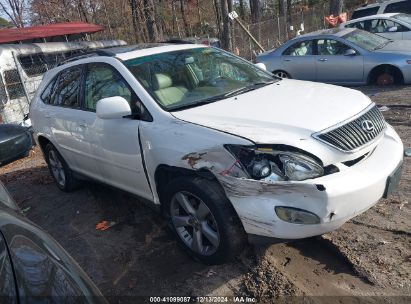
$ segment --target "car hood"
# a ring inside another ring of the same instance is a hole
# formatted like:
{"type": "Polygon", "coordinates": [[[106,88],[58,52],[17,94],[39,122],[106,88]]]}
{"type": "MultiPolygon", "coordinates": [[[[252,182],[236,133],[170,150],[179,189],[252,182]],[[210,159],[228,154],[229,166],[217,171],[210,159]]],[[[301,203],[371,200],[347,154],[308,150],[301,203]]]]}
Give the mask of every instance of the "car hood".
{"type": "Polygon", "coordinates": [[[387,44],[387,45],[380,49],[376,50],[376,52],[391,53],[402,53],[411,55],[411,40],[395,40],[391,42],[387,44]]]}
{"type": "Polygon", "coordinates": [[[282,139],[304,140],[311,137],[312,133],[325,129],[349,118],[364,110],[372,101],[359,91],[331,85],[295,80],[281,80],[271,85],[230,98],[201,106],[171,113],[176,117],[182,120],[244,137],[257,143],[277,143],[282,139]]]}

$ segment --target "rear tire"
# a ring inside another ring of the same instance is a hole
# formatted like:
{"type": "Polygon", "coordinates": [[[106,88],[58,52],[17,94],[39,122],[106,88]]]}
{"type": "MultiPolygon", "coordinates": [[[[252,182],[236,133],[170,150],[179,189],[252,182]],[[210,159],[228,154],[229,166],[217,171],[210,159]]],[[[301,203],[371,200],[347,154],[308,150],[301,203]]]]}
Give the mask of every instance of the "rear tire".
{"type": "Polygon", "coordinates": [[[397,84],[397,85],[405,83],[404,82],[404,80],[402,72],[397,68],[393,66],[387,65],[383,65],[375,68],[371,71],[369,76],[368,83],[380,86],[392,85],[397,84]]]}
{"type": "Polygon", "coordinates": [[[180,246],[192,257],[196,260],[208,265],[225,263],[232,260],[242,252],[246,243],[246,235],[242,225],[234,209],[221,188],[216,182],[207,180],[199,177],[180,177],[170,182],[165,189],[164,197],[164,212],[169,224],[170,228],[175,235],[180,246]]]}
{"type": "Polygon", "coordinates": [[[61,155],[53,145],[50,143],[46,145],[44,152],[45,158],[51,174],[57,186],[61,191],[68,192],[72,191],[78,188],[79,184],[79,180],[75,178],[73,173],[61,155]]]}

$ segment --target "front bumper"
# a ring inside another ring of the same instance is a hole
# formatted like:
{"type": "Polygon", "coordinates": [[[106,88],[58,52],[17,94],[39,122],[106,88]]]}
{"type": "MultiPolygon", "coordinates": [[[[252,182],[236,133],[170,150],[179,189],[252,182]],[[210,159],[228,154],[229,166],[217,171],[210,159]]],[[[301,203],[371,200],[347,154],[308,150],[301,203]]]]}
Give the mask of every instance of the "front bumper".
{"type": "Polygon", "coordinates": [[[279,238],[292,239],[303,238],[323,234],[335,230],[350,219],[370,208],[382,197],[386,189],[387,179],[403,160],[403,145],[400,139],[392,127],[389,125],[374,151],[363,160],[350,167],[338,163],[340,172],[314,179],[298,182],[285,182],[269,183],[248,179],[241,179],[229,176],[220,176],[219,179],[225,190],[228,197],[239,216],[247,233],[256,235],[279,238]],[[275,206],[284,206],[297,208],[309,211],[317,215],[320,219],[320,223],[310,225],[289,223],[278,218],[274,210],[275,206]]]}

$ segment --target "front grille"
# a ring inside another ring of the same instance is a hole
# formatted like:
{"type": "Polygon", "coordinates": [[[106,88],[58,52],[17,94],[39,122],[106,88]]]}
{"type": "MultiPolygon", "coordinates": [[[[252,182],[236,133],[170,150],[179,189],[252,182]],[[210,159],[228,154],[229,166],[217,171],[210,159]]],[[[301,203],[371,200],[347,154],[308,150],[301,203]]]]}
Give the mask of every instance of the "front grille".
{"type": "Polygon", "coordinates": [[[355,119],[333,129],[320,132],[312,135],[316,138],[340,150],[347,152],[355,150],[369,143],[379,136],[386,126],[383,116],[375,104],[373,107],[355,119]],[[363,121],[370,121],[374,127],[374,129],[370,131],[364,130],[363,121]]]}

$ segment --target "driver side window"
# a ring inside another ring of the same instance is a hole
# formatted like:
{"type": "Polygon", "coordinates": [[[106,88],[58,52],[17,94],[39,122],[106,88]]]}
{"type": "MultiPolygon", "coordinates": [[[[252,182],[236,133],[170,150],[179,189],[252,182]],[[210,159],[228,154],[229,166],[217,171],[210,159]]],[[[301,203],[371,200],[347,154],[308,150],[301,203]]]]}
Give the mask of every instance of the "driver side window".
{"type": "Polygon", "coordinates": [[[338,41],[331,39],[321,39],[317,41],[318,55],[324,55],[322,56],[333,55],[344,55],[344,54],[350,47],[338,41]]]}

